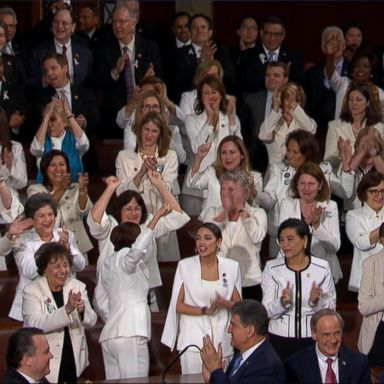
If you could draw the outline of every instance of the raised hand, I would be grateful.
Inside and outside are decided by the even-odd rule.
[[[227,105],[226,112],[227,116],[234,116],[236,113],[236,97],[234,96],[227,96]]]
[[[150,179],[151,184],[157,187],[163,184],[164,183],[161,177],[160,173],[156,172],[157,171],[148,170],[147,174],[149,181]]]
[[[155,72],[153,63],[151,62],[148,67],[144,75],[144,77],[155,76]]]
[[[159,217],[163,217],[169,214],[172,210],[171,204],[169,203],[164,203],[157,212],[157,214]]]
[[[207,155],[211,147],[211,142],[207,143],[205,143],[200,145],[198,148],[198,150],[196,156],[202,159]]]
[[[217,47],[215,43],[211,40],[210,40],[204,44],[201,49],[201,59],[204,61],[212,60],[214,59],[214,55],[217,50]]]
[[[335,33],[329,33],[327,39],[325,43],[325,53],[328,55],[334,55],[341,49],[341,45],[342,43],[338,32],[333,32]]]
[[[314,305],[316,305],[318,302],[322,294],[322,290],[319,285],[318,286],[314,281],[310,292],[310,303]]]
[[[86,190],[88,185],[89,185],[89,176],[87,172],[86,172],[83,174],[79,173],[78,175],[78,179],[79,189],[82,190]]]
[[[86,119],[83,114],[79,114],[79,115],[75,117],[75,119],[80,127],[84,128],[84,127],[86,123]]]
[[[33,219],[31,218],[27,218],[25,219],[21,217],[18,217],[12,222],[8,228],[8,234],[12,236],[14,235],[18,235],[22,233],[33,226]]]
[[[108,188],[109,187],[115,189],[121,184],[121,180],[118,177],[114,176],[110,176],[105,179],[105,182]]]
[[[314,229],[317,229],[320,224],[322,215],[325,211],[325,207],[318,205],[319,206],[312,207],[310,211],[310,220],[311,222],[307,224],[313,225],[311,226],[314,227]]]
[[[68,294],[68,298],[67,302],[65,306],[66,313],[69,314],[73,312],[77,307],[79,300],[81,300],[81,293],[74,293],[71,289]]]
[[[280,299],[283,306],[286,307],[290,306],[292,302],[292,290],[290,286],[290,282],[288,280],[286,287],[283,289],[281,298]]]
[[[273,94],[272,105],[273,110],[277,112],[281,107],[281,92],[277,89],[276,89]]]
[[[128,57],[128,53],[127,53],[122,56],[118,58],[115,66],[117,71],[121,74],[124,69],[125,64]]]
[[[209,336],[207,334],[203,339],[203,347],[200,353],[204,368],[210,373],[217,369],[222,368],[222,361],[223,355],[222,350],[221,343],[219,343],[217,352]]]
[[[69,239],[69,233],[67,229],[63,226],[63,228],[61,228],[61,232],[59,238],[59,243],[60,243],[68,249],[70,248]]]

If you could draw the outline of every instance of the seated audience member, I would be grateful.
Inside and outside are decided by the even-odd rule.
[[[283,43],[286,35],[286,31],[283,23],[281,19],[275,16],[269,16],[263,23],[260,32],[260,42],[256,44],[255,48],[246,50],[240,58],[238,72],[239,76],[238,81],[238,86],[240,94],[247,93],[256,92],[264,88],[264,84],[266,63],[276,61],[280,61],[290,65],[289,76],[290,81],[296,82],[302,85],[304,84],[304,70],[300,58],[298,54],[287,49]]]
[[[23,206],[20,201],[17,194],[9,187],[4,179],[0,178],[0,223],[9,223],[16,219],[23,211]]]
[[[326,260],[311,256],[311,233],[308,225],[300,219],[292,218],[281,223],[278,232],[278,239],[284,259],[278,258],[268,261],[263,272],[262,284],[263,296],[263,303],[267,309],[269,320],[269,340],[283,360],[295,352],[304,347],[312,344],[310,329],[310,320],[317,310],[325,308],[335,309],[336,303],[336,292],[329,264]]]
[[[344,57],[347,61],[351,61],[353,57],[356,53],[361,51],[365,49],[365,40],[362,25],[355,21],[351,21],[343,28],[345,39],[345,48],[343,53]]]
[[[223,138],[229,135],[235,135],[241,137],[241,132],[239,119],[236,115],[235,102],[234,98],[227,98],[224,87],[220,80],[213,76],[206,76],[200,82],[198,86],[195,114],[186,116],[185,125],[192,151],[196,154],[201,144],[211,143],[210,148],[200,167],[203,170],[215,162],[218,145]]]
[[[139,224],[128,222],[120,224],[112,230],[110,239],[114,246],[114,252],[103,261],[98,272],[98,279],[95,291],[95,300],[98,304],[98,312],[105,323],[99,339],[102,348],[106,379],[109,380],[148,376],[149,370],[149,356],[148,345],[151,335],[151,316],[148,304],[149,282],[149,276],[150,272],[147,266],[149,255],[146,250],[154,240],[154,231],[160,219],[170,213],[172,209],[170,205],[164,204],[154,215],[150,221],[142,230]]]
[[[337,174],[334,173],[329,162],[321,162],[322,158],[317,140],[315,136],[304,130],[299,129],[292,132],[287,136],[286,143],[286,156],[283,162],[271,165],[268,178],[265,182],[263,191],[258,191],[255,202],[265,209],[268,213],[268,232],[270,236],[269,249],[269,257],[276,257],[279,250],[276,239],[279,222],[280,202],[285,198],[290,197],[290,184],[300,166],[309,161],[319,165],[330,187],[332,193],[343,199],[350,198],[353,192],[355,177],[352,172],[348,172],[342,171]],[[343,169],[350,167],[350,157],[345,150],[341,152]]]
[[[156,112],[161,114],[167,124],[168,129],[171,136],[171,140],[169,145],[171,150],[175,151],[177,155],[179,163],[183,163],[186,158],[186,153],[183,146],[182,139],[179,128],[179,126],[183,126],[183,123],[178,119],[176,115],[170,115],[169,109],[167,108],[162,95],[158,93],[158,87],[161,91],[165,85],[161,80],[159,84],[145,84],[140,90],[136,102],[137,102],[132,113],[129,113],[130,108],[129,103],[119,111],[117,118],[118,125],[124,129],[124,149],[129,150],[135,150],[137,143],[137,139],[136,132],[143,118],[150,112]],[[142,89],[151,89],[143,93]]]
[[[285,364],[287,375],[287,381],[302,384],[341,383],[356,383],[367,384],[371,383],[369,368],[367,358],[361,353],[353,351],[341,345],[344,325],[344,320],[337,311],[327,308],[318,311],[313,315],[310,322],[311,334],[313,339],[316,343],[306,348],[299,351],[287,359]]]
[[[89,181],[87,174],[81,175],[79,173],[77,183],[71,183],[70,178],[70,171],[68,158],[64,152],[57,150],[52,150],[43,156],[40,166],[42,177],[42,184],[31,184],[27,190],[27,196],[29,197],[38,193],[50,193],[57,204],[56,227],[64,227],[72,231],[74,235],[79,249],[86,257],[86,252],[90,251],[93,247],[84,226],[83,219],[92,208],[92,203],[87,192]]]
[[[259,139],[260,128],[263,122],[271,112],[272,108],[273,96],[282,86],[288,82],[289,70],[288,66],[284,63],[279,61],[274,61],[266,64],[265,77],[265,89],[245,95],[245,102],[242,109],[242,130],[245,142],[250,150],[252,157],[252,165],[257,169],[261,171],[266,171],[268,164],[268,157],[265,146]]]
[[[73,263],[70,268],[74,272],[78,272],[83,270],[85,266],[85,259],[77,247],[73,233],[65,228],[54,228],[55,224],[55,217],[57,213],[57,207],[55,202],[49,193],[40,193],[30,197],[25,204],[25,216],[33,220],[33,228],[20,236],[18,243],[14,250],[14,257],[19,273],[19,280],[9,317],[21,321],[22,319],[22,295],[24,287],[30,282],[34,280],[38,277],[38,273],[35,260],[35,253],[40,246],[45,243],[55,242],[59,242],[65,246],[69,250],[73,257]]]
[[[28,75],[29,85],[34,89],[39,89],[47,85],[44,76],[43,60],[48,54],[57,53],[66,57],[68,65],[68,74],[70,82],[75,85],[83,85],[90,81],[91,76],[93,59],[91,50],[76,40],[77,39],[73,36],[76,24],[72,14],[70,10],[66,8],[62,8],[55,13],[52,20],[52,28],[53,38],[48,39],[32,51],[29,66],[29,77]]]
[[[340,119],[329,122],[325,146],[324,160],[330,162],[335,172],[338,170],[340,163],[339,155],[341,140],[348,141],[352,147],[353,154],[356,138],[361,130],[366,127],[375,127],[384,139],[384,126],[381,120],[380,112],[374,108],[374,98],[368,86],[359,84],[352,84],[349,88],[346,97],[346,102],[343,106],[340,116]]]
[[[220,182],[221,178],[226,171],[233,171],[239,169],[248,177],[250,186],[250,197],[249,201],[250,205],[257,194],[257,191],[261,192],[263,183],[262,176],[259,172],[252,171],[250,164],[247,150],[242,139],[234,135],[229,135],[222,139],[217,150],[217,155],[215,163],[208,167],[204,170],[200,170],[200,164],[208,152],[211,144],[204,144],[200,145],[191,168],[186,177],[186,183],[187,187],[204,191],[207,190],[207,198],[203,204],[203,208],[199,216],[200,221],[204,218],[207,211],[210,207],[220,206],[221,202],[220,195]]]
[[[219,226],[222,231],[221,255],[237,261],[240,266],[242,286],[242,296],[246,298],[252,298],[261,299],[261,286],[262,276],[260,256],[261,244],[267,233],[267,217],[265,212],[262,208],[250,206],[248,202],[252,200],[251,189],[255,187],[250,183],[249,178],[245,173],[238,169],[223,174],[220,180],[220,193],[221,201],[213,207],[209,207],[202,219],[207,222],[212,222]]]
[[[327,38],[325,50],[326,56],[325,73],[329,81],[332,88],[336,94],[336,100],[335,119],[338,119],[341,114],[344,105],[349,99],[349,90],[352,85],[366,85],[372,94],[373,100],[372,100],[374,109],[383,117],[384,107],[384,90],[375,85],[372,80],[376,67],[376,58],[374,54],[370,52],[357,52],[353,57],[349,65],[348,72],[349,76],[340,76],[339,72],[335,70],[334,63],[334,57],[340,49],[341,42],[338,34],[334,33]]]
[[[324,72],[324,63],[317,64],[305,71],[307,102],[308,110],[310,114],[318,124],[318,130],[322,135],[326,134],[329,121],[334,120],[335,116],[336,100],[336,96],[327,77]],[[323,29],[321,36],[321,50],[325,55],[326,51],[326,43],[332,34],[337,34],[341,42],[338,51],[335,52],[333,56],[333,62],[336,70],[340,76],[348,76],[348,71],[349,61],[343,57],[345,43],[343,31],[338,26],[328,26]]]
[[[236,86],[235,72],[230,59],[228,49],[217,44],[212,40],[213,30],[212,20],[207,15],[201,14],[195,14],[190,21],[189,26],[192,44],[181,48],[177,51],[176,64],[175,82],[177,86],[176,99],[178,101],[182,92],[193,89],[193,77],[196,71],[197,64],[210,60],[216,60],[220,62],[224,70],[223,82],[230,94],[235,94]]]
[[[0,55],[0,105],[4,110],[8,119],[9,123],[10,134],[12,138],[19,139],[24,139],[25,137],[20,131],[20,129],[23,124],[25,120],[25,116],[26,102],[24,93],[24,89],[16,84],[9,82],[5,76],[4,69],[4,63],[5,59]],[[0,36],[2,27],[0,23]]]
[[[29,327],[31,326],[41,328],[45,333],[53,358],[50,364],[50,372],[46,379],[53,383],[76,383],[77,379],[89,364],[88,357],[88,351],[84,328],[91,328],[96,324],[97,316],[90,305],[85,284],[70,275],[73,257],[68,247],[63,244],[55,242],[40,245],[34,256],[38,275],[36,280],[26,285],[23,291],[23,297],[22,310],[24,326]]]
[[[8,187],[14,191],[22,189],[27,185],[28,178],[27,175],[26,161],[24,151],[22,145],[18,142],[10,140],[10,129],[8,120],[4,109],[0,107],[0,152],[1,156],[0,167],[0,178],[5,181]]]
[[[63,100],[55,98],[44,108],[42,121],[35,135],[30,148],[31,154],[37,158],[37,164],[39,169],[40,167],[41,158],[47,153],[54,149],[63,151],[67,156],[69,160],[69,169],[71,173],[71,182],[76,182],[78,178],[78,174],[83,172],[82,156],[86,153],[89,148],[89,142],[87,136],[69,109],[68,101],[65,96]],[[40,169],[36,181],[40,182],[42,178]]]
[[[0,238],[0,270],[7,270],[6,262],[4,257],[11,252],[13,247],[17,245],[19,237],[23,232],[30,228],[33,224],[32,219],[22,219],[22,217],[18,217],[8,226],[4,236]]]
[[[362,264],[362,274],[358,297],[358,308],[363,317],[360,331],[358,344],[359,350],[367,356],[371,367],[384,367],[384,351],[382,347],[384,340],[384,306],[383,302],[384,294],[383,274],[384,266],[384,260],[383,249],[380,252],[364,260]],[[379,231],[379,241],[384,246],[384,224],[381,224]]]
[[[103,98],[102,105],[102,114],[103,126],[109,128],[101,133],[103,138],[112,137],[120,137],[121,135],[115,121],[117,112],[126,104],[133,94],[135,85],[139,83],[144,77],[151,75],[155,75],[161,78],[163,76],[159,51],[157,45],[153,42],[142,37],[139,33],[135,35],[135,27],[138,21],[138,13],[125,5],[117,5],[112,14],[112,25],[114,37],[103,41],[99,46],[95,55],[94,85],[96,90],[101,92]]]
[[[352,264],[348,286],[349,290],[356,292],[359,290],[362,273],[362,262],[370,256],[382,251],[383,246],[380,242],[379,229],[384,220],[384,175],[376,171],[371,171],[364,176],[357,187],[357,196],[363,205],[361,207],[348,211],[346,215],[346,232],[349,239],[354,247]]]
[[[161,342],[173,350],[177,341],[176,347],[179,352],[191,344],[196,344],[200,349],[203,345],[203,337],[208,334],[216,348],[222,346],[223,353],[222,355],[224,366],[227,366],[233,355],[233,348],[230,344],[230,338],[227,332],[230,319],[229,312],[233,304],[241,299],[241,282],[239,266],[237,262],[219,256],[222,238],[220,229],[213,223],[204,223],[197,228],[195,237],[196,247],[198,255],[179,261],[174,280],[171,300]],[[180,358],[182,374],[202,373],[202,363],[198,348],[194,350],[189,349]]]
[[[53,356],[43,330],[35,328],[24,327],[17,330],[10,336],[6,354],[7,369],[3,378],[3,383],[21,383],[25,384],[32,383],[49,383],[45,377],[50,373],[50,362]]]
[[[62,100],[65,95],[68,102],[69,110],[70,114],[73,114],[80,127],[89,134],[94,135],[100,124],[100,119],[98,110],[96,104],[96,100],[92,90],[88,89],[83,86],[74,84],[69,81],[69,76],[67,60],[64,55],[56,53],[51,53],[43,58],[43,68],[45,79],[47,85],[42,92],[41,98],[38,100],[40,113],[47,104],[55,97]]]
[[[272,383],[276,384],[285,382],[285,374],[283,364],[273,348],[270,344],[267,338],[268,332],[268,316],[265,307],[260,303],[254,300],[244,300],[234,304],[231,309],[231,318],[228,331],[231,335],[231,345],[238,350],[224,373],[222,365],[222,357],[223,355],[221,346],[216,350],[209,335],[205,336],[203,342],[203,348],[201,352],[201,358],[203,362],[203,374],[205,381],[213,384],[228,383],[237,384]]]
[[[279,163],[285,158],[285,143],[287,135],[291,132],[297,129],[303,129],[315,135],[317,126],[316,122],[308,116],[304,110],[306,99],[304,91],[300,85],[291,82],[290,81],[274,92],[273,96],[271,112],[266,117],[260,127],[259,138],[266,145],[268,156],[269,164]]]
[[[336,202],[330,200],[331,194],[330,187],[326,178],[319,165],[311,162],[304,162],[297,170],[291,182],[290,191],[290,195],[280,201],[279,214],[279,224],[290,218],[302,219],[309,227],[311,232],[311,246],[310,251],[313,256],[326,260],[329,264],[333,278],[336,284],[342,277],[342,273],[339,261],[336,253],[340,247],[341,241],[338,208]]]
[[[85,4],[78,10],[77,25],[76,24],[77,36],[78,36],[84,39],[86,43],[90,45],[91,49],[94,51],[99,41],[100,33],[99,29],[100,21],[100,17],[99,10],[97,5],[89,4]]]
[[[6,28],[5,39],[6,37],[6,42],[4,46],[1,50],[3,53],[25,59],[25,48],[24,43],[21,38],[19,31],[17,29],[18,22],[16,12],[11,8],[6,6],[0,8],[0,23],[4,24]]]
[[[119,224],[128,222],[138,224],[143,232],[153,217],[147,209],[142,197],[138,192],[131,190],[125,191],[118,196],[115,203],[113,212],[110,216],[106,214],[106,209],[109,202],[121,182],[116,176],[111,176],[106,179],[106,188],[92,208],[87,220],[91,235],[97,240],[100,254],[97,263],[97,274],[106,258],[115,251],[110,239],[111,231]],[[147,249],[147,260],[146,264],[149,270],[150,305],[152,310],[158,309],[153,289],[162,284],[159,269],[157,258],[157,245],[155,240],[170,232],[179,229],[191,219],[184,213],[162,179],[158,176],[149,172],[148,177],[157,190],[161,197],[162,203],[161,205],[170,204],[172,209],[171,213],[160,219],[154,229],[153,238]],[[96,309],[104,304],[95,302]]]

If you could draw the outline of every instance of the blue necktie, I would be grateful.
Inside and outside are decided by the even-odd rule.
[[[272,62],[274,61],[274,57],[275,55],[274,51],[268,51],[268,62]]]
[[[230,373],[229,374],[229,378],[233,377],[233,376],[236,372],[240,365],[242,361],[242,356],[243,355],[239,354],[234,358]]]

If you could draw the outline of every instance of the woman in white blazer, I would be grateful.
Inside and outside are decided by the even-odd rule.
[[[139,224],[128,222],[120,224],[113,229],[111,235],[111,241],[114,246],[114,252],[106,258],[100,267],[95,292],[95,300],[99,303],[98,312],[105,323],[99,339],[102,348],[106,377],[109,380],[149,376],[149,359],[148,344],[151,334],[151,317],[147,299],[149,288],[149,271],[146,265],[149,254],[146,252],[153,238],[153,231],[160,218],[168,214],[171,209],[166,203],[153,217],[146,227],[141,230]]]
[[[284,258],[278,258],[268,261],[263,272],[262,286],[263,292],[263,298],[262,302],[268,313],[269,321],[269,339],[282,360],[301,349],[313,344],[310,323],[312,316],[319,310],[326,308],[335,309],[336,303],[336,291],[328,261],[311,256],[311,235],[308,225],[300,219],[292,218],[281,223],[278,232],[279,243]]]
[[[303,129],[315,135],[317,127],[316,122],[307,115],[304,110],[305,102],[305,94],[303,88],[296,83],[288,82],[281,87],[278,92],[274,94],[271,111],[261,125],[259,135],[259,139],[265,143],[268,154],[269,164],[279,163],[284,159],[286,147],[285,146],[287,135],[297,129]]]
[[[19,282],[16,290],[15,297],[9,315],[12,319],[22,321],[22,293],[25,286],[38,277],[38,273],[34,256],[36,251],[42,244],[52,242],[60,242],[69,248],[73,258],[73,262],[71,268],[72,272],[79,272],[83,270],[85,266],[85,259],[77,246],[75,238],[72,232],[64,228],[55,228],[55,218],[57,211],[56,204],[50,194],[46,193],[40,193],[30,197],[25,204],[25,217],[33,219],[33,228],[21,235],[14,249],[14,257],[19,273]]]
[[[338,251],[341,242],[340,235],[340,228],[337,204],[330,199],[330,189],[327,181],[321,169],[317,164],[310,162],[306,162],[297,170],[291,184],[291,196],[284,199],[280,202],[279,215],[279,224],[290,218],[294,218],[301,219],[309,225],[312,237],[311,246],[311,254],[316,257],[327,260],[330,266],[335,283],[337,283],[342,276],[342,272],[336,252]]]
[[[218,256],[221,243],[221,231],[217,226],[211,223],[205,223],[198,228],[196,234],[196,248],[199,255],[183,259],[179,262],[175,275],[171,300],[162,336],[161,342],[172,349],[176,346],[177,350],[181,351],[189,345],[193,344],[202,349],[203,337],[208,334],[213,341],[216,348],[221,343],[225,368],[233,356],[233,348],[230,344],[230,336],[227,331],[230,319],[229,310],[234,302],[241,300],[241,282],[238,262]],[[202,363],[198,349],[189,348],[180,358],[182,374],[202,373]]]
[[[348,287],[350,291],[358,292],[362,273],[362,262],[370,256],[382,251],[383,247],[379,240],[379,230],[380,226],[384,221],[384,175],[378,172],[373,171],[366,174],[362,179],[357,188],[357,196],[363,204],[363,206],[347,212],[346,219],[346,232],[349,239],[354,247],[352,264]]]
[[[360,131],[365,127],[375,127],[384,139],[384,126],[381,121],[380,113],[374,108],[374,99],[368,86],[355,84],[350,86],[346,95],[346,102],[341,110],[340,119],[329,122],[325,146],[324,160],[330,162],[334,170],[337,171],[340,165],[339,150],[341,139],[348,141],[352,147],[352,153],[354,153],[354,148],[356,139]]]
[[[217,155],[215,163],[204,170],[200,172],[200,165],[210,148],[211,144],[202,144],[199,148],[193,164],[186,177],[186,183],[188,187],[200,190],[207,190],[207,198],[203,204],[203,209],[199,216],[200,221],[204,218],[208,209],[214,207],[221,205],[220,190],[220,178],[226,171],[230,171],[238,169],[245,173],[249,178],[251,185],[251,194],[249,204],[252,204],[253,200],[262,189],[262,175],[258,172],[251,170],[248,152],[243,141],[239,136],[231,135],[222,139],[217,150]]]
[[[269,169],[269,177],[266,181],[263,191],[257,193],[255,202],[265,209],[268,213],[268,232],[270,236],[269,247],[269,257],[276,257],[279,251],[279,247],[276,239],[279,222],[279,213],[280,203],[284,198],[289,197],[289,188],[296,171],[301,165],[307,161],[311,161],[319,165],[331,189],[332,193],[343,199],[349,198],[353,193],[355,178],[353,172],[346,172],[341,169],[337,174],[333,172],[331,165],[327,162],[322,162],[322,157],[316,137],[308,132],[300,129],[292,132],[287,136],[286,145],[286,157],[283,162],[271,165]],[[350,166],[350,158],[345,151],[342,151],[342,158],[343,168],[346,169]]]
[[[28,187],[27,192],[27,196],[29,197],[37,193],[50,193],[57,204],[56,227],[65,227],[73,232],[79,248],[86,258],[86,252],[90,251],[93,247],[84,226],[83,219],[88,213],[92,207],[92,203],[87,192],[87,187],[89,182],[87,173],[83,175],[79,174],[77,183],[70,183],[70,177],[69,160],[64,152],[57,150],[52,150],[43,156],[40,164],[40,168],[42,175],[42,184],[33,184]]]
[[[45,377],[51,382],[66,382],[75,383],[80,375],[89,364],[86,338],[84,328],[95,326],[97,317],[89,302],[85,284],[76,279],[71,277],[70,267],[72,262],[72,255],[67,247],[60,243],[53,242],[42,245],[35,253],[37,271],[40,277],[26,286],[23,292],[23,304],[22,308],[24,327],[35,327],[43,330],[50,347],[53,357],[50,363],[50,373]]]
[[[111,232],[119,223],[132,222],[139,225],[142,231],[152,219],[152,214],[148,212],[144,201],[138,192],[130,190],[124,192],[117,197],[112,215],[107,215],[106,210],[111,198],[120,184],[120,180],[116,176],[111,176],[106,179],[106,187],[100,197],[95,203],[87,219],[87,223],[89,227],[91,235],[98,240],[99,256],[97,263],[97,275],[105,259],[115,251],[110,239]],[[172,212],[159,220],[153,231],[153,237],[147,249],[148,259],[146,263],[150,274],[149,283],[151,298],[151,310],[158,309],[153,289],[151,289],[162,285],[158,264],[156,239],[180,228],[190,220],[189,216],[184,213],[175,199],[159,176],[151,173],[149,179],[160,195],[162,200],[163,204],[170,204],[172,208]],[[97,310],[104,303],[98,303],[96,298],[94,303]]]
[[[362,275],[358,298],[358,308],[363,317],[359,336],[358,347],[360,351],[368,356],[369,363],[372,367],[384,365],[384,352],[383,348],[384,320],[384,255],[382,250],[380,252],[367,258],[362,264]],[[384,225],[381,224],[379,231],[380,244],[384,244]]]
[[[250,190],[249,179],[244,173],[239,170],[228,171],[221,177],[221,201],[219,206],[209,208],[204,218],[204,221],[212,222],[219,226],[222,232],[221,255],[237,261],[240,266],[242,285],[242,296],[245,298],[251,298],[261,300],[261,283],[262,275],[260,257],[261,244],[267,232],[267,216],[264,210],[258,207],[251,207],[247,202],[250,195]]]

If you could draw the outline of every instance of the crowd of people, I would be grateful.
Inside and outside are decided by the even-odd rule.
[[[178,12],[173,16],[172,36],[167,43],[141,24],[139,0],[117,0],[109,23],[102,24],[97,6],[80,5],[75,16],[70,1],[55,0],[47,2],[47,15],[30,32],[31,38],[22,40],[17,32],[17,16],[12,8],[0,7],[0,222],[9,225],[0,242],[0,269],[6,269],[5,256],[12,253],[20,276],[9,317],[24,324],[9,342],[7,381],[23,378],[30,382],[76,382],[89,363],[85,328],[95,326],[98,315],[104,326],[100,336],[106,380],[148,376],[150,363],[151,312],[159,311],[155,288],[162,286],[160,263],[168,261],[178,262],[161,342],[181,353],[182,374],[202,374],[207,383],[370,382],[369,367],[384,367],[384,282],[384,90],[376,55],[366,49],[362,26],[353,22],[343,30],[337,26],[326,26],[320,40],[325,63],[305,69],[300,56],[283,45],[287,31],[280,17],[270,16],[262,22],[247,14],[238,23],[238,44],[228,49],[214,40],[212,20],[207,15]],[[353,352],[341,346],[344,322],[337,309],[336,287],[341,279],[349,279],[348,289],[354,293],[363,318],[358,345],[360,352]],[[124,144],[116,159],[115,174],[106,176],[104,189],[93,202],[87,191],[93,176],[98,175],[94,140],[116,138]],[[175,232],[189,222],[191,215],[200,220],[195,232],[195,256],[185,257]],[[91,304],[85,284],[75,278],[88,264],[88,254],[97,242],[96,288]],[[350,242],[353,248],[352,268],[344,277],[337,254],[343,242]],[[30,180],[23,146],[36,158],[36,175]],[[267,263],[263,265],[260,248],[269,238]]]

